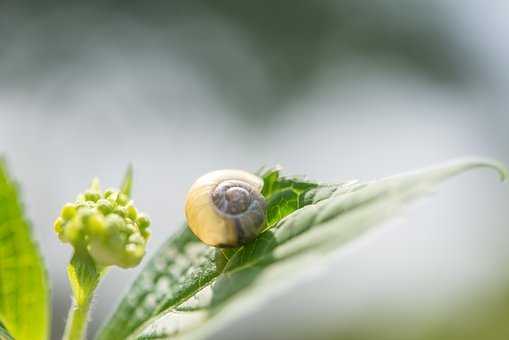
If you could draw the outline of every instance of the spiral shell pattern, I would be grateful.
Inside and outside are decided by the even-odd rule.
[[[250,173],[240,170],[221,170],[209,173],[199,178],[192,186],[187,196],[185,209],[188,226],[199,239],[209,245],[219,247],[238,247],[254,239],[259,233],[265,224],[266,204],[261,192],[263,181],[258,177]]]

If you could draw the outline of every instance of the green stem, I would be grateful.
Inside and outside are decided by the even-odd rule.
[[[85,338],[86,328],[87,323],[88,315],[90,309],[92,297],[93,292],[85,302],[79,303],[75,300],[73,301],[73,305],[70,309],[65,332],[64,340],[80,340]]]

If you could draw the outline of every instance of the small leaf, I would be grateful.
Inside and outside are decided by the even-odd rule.
[[[68,277],[73,293],[73,304],[70,310],[63,339],[75,340],[86,338],[86,330],[87,320],[95,290],[101,278],[106,271],[104,267],[99,267],[87,251],[83,248],[76,248],[67,269]]]
[[[130,338],[149,339],[183,336],[187,338],[201,338],[212,335],[215,330],[231,322],[306,273],[319,262],[326,259],[324,255],[338,248],[397,213],[404,205],[432,189],[440,182],[452,176],[476,167],[489,167],[497,169],[504,179],[508,174],[499,163],[475,159],[470,159],[408,174],[365,183],[349,182],[336,185],[315,184],[299,193],[297,189],[289,191],[297,193],[297,197],[285,196],[285,188],[300,188],[299,179],[290,185],[269,171],[264,178],[267,187],[265,192],[269,207],[277,211],[273,227],[266,230],[253,242],[229,252],[225,252],[208,247],[196,241],[185,244],[185,254],[174,252],[180,242],[171,243],[158,252],[151,267],[145,269],[135,284],[115,315],[122,317],[109,324],[109,332],[102,333],[104,339]],[[151,296],[159,290],[150,288],[156,281],[150,280],[153,275],[159,279],[176,269],[174,278],[168,282],[166,293],[159,301]],[[189,233],[186,228],[173,241]],[[126,305],[130,307],[131,316],[124,314]],[[147,278],[147,287],[143,287],[143,277]],[[123,333],[121,324],[129,325]],[[204,271],[204,265],[211,271]],[[117,338],[116,330],[121,332]]]
[[[126,196],[131,197],[132,188],[133,176],[133,169],[132,165],[129,165],[127,170],[124,176],[120,189],[120,191],[126,195]]]
[[[18,340],[30,340],[47,339],[49,332],[49,293],[45,269],[38,249],[31,237],[31,232],[28,222],[25,218],[19,197],[17,187],[9,177],[4,160],[0,160],[0,320],[12,336]]]
[[[98,268],[94,261],[86,251],[82,251],[78,254],[74,253],[67,269],[69,281],[73,292],[73,296],[79,306],[87,303],[96,287],[105,271]]]
[[[298,200],[304,196],[302,194],[310,190],[319,186],[319,184],[302,180],[298,178],[290,178],[280,177],[280,168],[275,168],[269,170],[263,174],[264,185],[262,191],[263,196],[267,199],[267,224],[268,228],[273,226],[280,220],[292,212],[303,206],[302,201]]]

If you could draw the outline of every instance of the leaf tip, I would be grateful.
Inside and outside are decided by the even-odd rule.
[[[132,163],[129,163],[122,182],[121,187],[121,192],[128,196],[129,198],[131,195],[132,188],[133,174],[133,168]]]
[[[506,165],[499,161],[491,159],[485,159],[480,161],[483,162],[485,166],[491,168],[497,172],[499,176],[500,181],[503,182],[509,182],[509,170]]]
[[[504,182],[509,181],[509,171],[507,167],[501,162],[497,160],[488,158],[478,157],[473,156],[469,157],[466,157],[450,161],[445,164],[445,167],[449,167],[453,170],[451,174],[456,174],[461,173],[467,170],[477,168],[486,168],[494,170],[498,174],[501,181]]]

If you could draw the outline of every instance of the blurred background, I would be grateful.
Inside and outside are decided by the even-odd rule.
[[[147,212],[154,222],[148,256],[182,223],[184,195],[195,178],[210,170],[230,167],[253,170],[263,165],[281,164],[289,174],[304,174],[315,180],[336,181],[354,178],[367,180],[410,170],[463,155],[483,155],[509,163],[509,43],[509,2],[504,0],[482,1],[303,1],[107,1],[0,2],[0,153],[6,155],[13,173],[22,184],[23,196],[52,279],[53,301],[53,339],[60,337],[71,300],[65,270],[72,249],[59,243],[51,227],[63,203],[74,198],[97,175],[105,186],[118,185],[129,162],[135,167],[134,199],[141,210]],[[401,217],[337,254],[328,266],[254,313],[217,334],[218,339],[259,338],[420,339],[508,339],[509,329],[509,190],[490,173],[475,172],[450,181],[433,195],[412,206]],[[98,291],[90,333],[94,333],[140,269],[125,271],[111,270]]]

